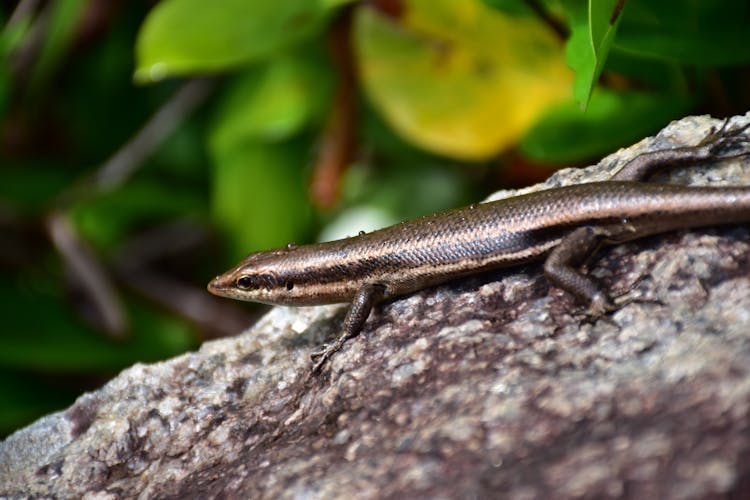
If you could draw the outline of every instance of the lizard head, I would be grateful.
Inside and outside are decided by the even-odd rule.
[[[209,292],[216,295],[241,300],[274,304],[281,304],[286,303],[285,297],[293,295],[296,284],[291,274],[293,270],[286,262],[284,250],[271,250],[251,254],[234,267],[210,281],[207,288]]]
[[[343,295],[340,287],[325,282],[313,271],[316,267],[317,254],[303,246],[289,245],[284,248],[252,253],[231,269],[211,280],[207,288],[212,294],[239,300],[279,305],[314,305],[337,302],[347,301],[349,296]]]

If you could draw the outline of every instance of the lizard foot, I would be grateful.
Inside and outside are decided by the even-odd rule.
[[[750,136],[744,132],[750,128],[750,122],[740,127],[729,128],[729,119],[726,119],[718,129],[713,127],[704,139],[697,145],[700,147],[707,147],[710,154],[718,154],[725,150],[738,145],[750,142]],[[722,157],[727,159],[744,156],[750,154],[746,152],[735,155],[729,155]]]

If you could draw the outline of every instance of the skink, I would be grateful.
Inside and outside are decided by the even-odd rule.
[[[603,244],[613,244],[676,229],[750,221],[750,187],[691,187],[640,182],[658,170],[745,155],[750,153],[729,154],[733,146],[748,142],[745,132],[750,124],[729,130],[726,121],[719,131],[713,130],[699,145],[645,153],[635,158],[606,181],[561,187],[434,214],[354,237],[323,243],[299,246],[291,244],[284,248],[250,254],[235,267],[211,281],[207,289],[214,294],[241,300],[288,305],[313,305],[350,302],[340,335],[335,342],[314,353],[313,371],[317,371],[348,340],[360,332],[372,308],[378,301],[406,294],[462,276],[545,258],[544,271],[549,282],[590,304],[592,314],[601,315],[615,307],[595,282],[574,267]]]

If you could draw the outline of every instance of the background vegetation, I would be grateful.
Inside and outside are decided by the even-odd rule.
[[[0,6],[0,300],[0,435],[67,404],[133,362],[161,360],[193,348],[206,338],[237,333],[251,322],[256,310],[208,296],[204,283],[252,250],[342,236],[481,198],[493,190],[539,180],[561,166],[584,164],[661,128],[670,120],[691,113],[732,114],[747,111],[750,98],[748,33],[750,5],[733,0],[373,0],[164,0],[159,3],[91,0],[21,1]]]

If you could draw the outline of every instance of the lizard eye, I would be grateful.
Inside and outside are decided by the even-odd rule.
[[[256,279],[252,276],[242,276],[236,280],[237,286],[242,289],[246,289],[257,288],[258,284]]]
[[[286,284],[286,288],[289,292],[290,291],[294,288],[294,283],[291,281],[287,281]]]

